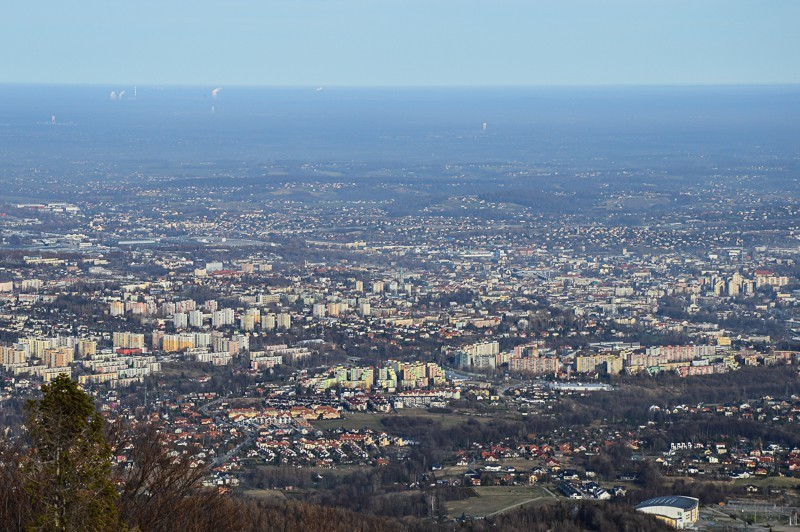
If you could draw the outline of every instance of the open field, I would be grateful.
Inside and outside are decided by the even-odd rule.
[[[465,423],[470,419],[474,419],[481,423],[487,423],[493,419],[491,417],[469,416],[457,412],[449,413],[432,413],[424,409],[404,409],[394,413],[347,413],[343,419],[313,420],[311,425],[321,429],[330,429],[341,428],[346,430],[368,428],[378,431],[385,431],[386,427],[382,425],[380,418],[396,416],[401,417],[405,416],[429,419],[431,423],[438,423],[443,428],[448,429]]]
[[[274,489],[253,489],[251,490],[245,490],[241,493],[247,497],[251,497],[255,499],[263,500],[286,499],[286,497],[283,491]]]
[[[453,517],[457,517],[463,514],[477,516],[485,516],[509,510],[529,503],[540,504],[553,497],[542,488],[519,486],[487,486],[473,488],[478,496],[459,501],[451,501],[446,503],[448,514]]]
[[[737,479],[733,482],[738,486],[745,485],[752,485],[761,488],[768,487],[783,489],[788,489],[800,487],[800,478],[792,477],[767,477],[743,479]]]
[[[493,417],[468,415],[460,412],[444,413],[437,413],[431,412],[425,409],[406,409],[398,411],[396,415],[423,418],[433,422],[439,423],[443,429],[448,429],[466,423],[468,420],[473,419],[480,423],[487,423],[493,420]]]
[[[317,428],[325,430],[340,428],[347,430],[352,429],[357,429],[370,428],[377,431],[384,431],[385,429],[380,420],[385,414],[365,413],[348,413],[341,419],[315,420],[311,421],[312,425]]]

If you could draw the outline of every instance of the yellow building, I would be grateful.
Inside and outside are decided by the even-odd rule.
[[[164,335],[162,342],[162,349],[167,352],[177,352],[196,347],[195,346],[195,336],[192,334],[173,334],[169,335]]]
[[[144,334],[139,333],[119,332],[113,332],[113,344],[115,348],[138,349],[143,349],[144,345]]]
[[[622,371],[623,365],[623,356],[620,354],[607,353],[609,354],[585,355],[576,357],[576,370],[578,373],[599,372],[604,372],[609,374],[616,375]]]
[[[93,340],[81,339],[78,343],[77,348],[79,356],[84,358],[93,356],[96,354],[96,350],[97,342]]]
[[[73,360],[74,358],[72,349],[67,347],[63,347],[59,348],[49,349],[44,352],[42,359],[48,368],[64,367],[69,365]]]

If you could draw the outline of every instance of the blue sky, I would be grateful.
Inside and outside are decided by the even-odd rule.
[[[360,0],[155,0],[101,1],[26,0],[1,2],[0,14],[0,83],[58,83],[166,85],[240,85],[359,86],[689,84],[749,84],[800,83],[800,0]]]

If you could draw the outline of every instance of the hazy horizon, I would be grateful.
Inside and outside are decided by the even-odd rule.
[[[740,158],[796,168],[798,148],[793,139],[800,137],[800,87],[793,85],[754,86],[622,87],[328,87],[221,87],[213,97],[211,86],[53,85],[1,84],[0,89],[0,154],[6,161],[27,167],[53,163],[68,174],[86,172],[76,160],[115,165],[149,158],[174,162],[227,161],[267,163],[271,161],[422,163],[514,161],[576,171],[615,167],[662,168],[666,156],[682,171],[709,172],[714,163],[727,164]]]

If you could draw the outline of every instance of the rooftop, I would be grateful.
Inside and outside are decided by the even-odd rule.
[[[684,510],[691,510],[699,505],[699,499],[685,496],[663,496],[649,499],[636,506],[636,510],[641,508],[662,506],[675,507]]]

